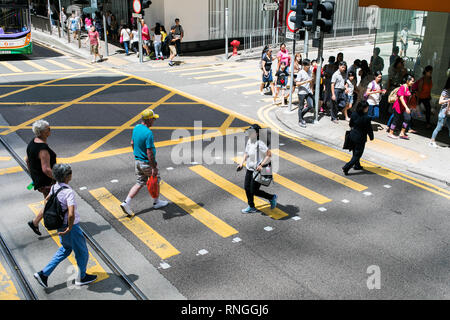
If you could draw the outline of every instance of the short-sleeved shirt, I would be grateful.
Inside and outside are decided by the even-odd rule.
[[[137,30],[133,30],[132,33],[132,37],[131,41],[132,43],[137,42],[139,41],[138,36],[138,32]]]
[[[280,63],[284,62],[287,67],[291,66],[290,65],[290,60],[291,58],[289,54],[287,49],[283,52],[284,51],[279,51],[277,55],[277,58],[280,58]]]
[[[149,41],[150,39],[150,35],[149,30],[147,25],[145,24],[142,28],[142,40],[144,40],[145,42],[145,40]],[[144,32],[148,34],[144,35]]]
[[[61,183],[57,182],[51,189],[50,194],[56,193],[60,188],[65,187],[65,189],[64,189],[58,193],[57,198],[61,205],[61,209],[64,211],[68,210],[69,205],[70,206],[74,206],[74,213],[75,217],[74,221],[74,225],[79,223],[80,219],[79,214],[77,209],[77,205],[75,199],[75,194],[72,188],[68,185],[64,183]],[[68,211],[65,215],[64,219],[63,224],[67,225],[68,223]]]
[[[402,113],[405,111],[405,107],[403,105],[400,101],[400,97],[403,96],[406,103],[408,103],[408,99],[411,95],[409,88],[402,85],[399,89],[397,93],[397,99],[394,103],[393,108],[397,113]]]
[[[348,89],[348,93],[346,93],[350,96],[352,96],[354,92],[354,89],[356,84],[356,80],[350,81],[348,78],[346,81]]]
[[[180,23],[180,25],[176,26],[178,25],[174,25],[170,28],[172,29],[176,29],[175,30],[174,34],[178,36],[181,36],[182,32],[184,35],[184,31],[181,25]]]
[[[264,62],[265,60],[265,71],[270,71],[272,67],[272,60],[271,56],[270,59],[265,53],[262,59]]]
[[[441,94],[441,98],[442,97],[445,99],[449,99],[450,97],[450,90],[444,89]],[[445,109],[448,105],[448,103],[445,103],[441,105],[441,111],[444,107]]]
[[[333,75],[330,82],[335,84],[334,87],[336,89],[345,89],[346,75],[344,72],[344,76],[339,69]]]
[[[381,93],[374,93],[376,94],[371,94],[367,96],[367,103],[370,105],[379,105],[381,100]],[[369,83],[366,89],[366,92],[369,88],[370,90],[371,91],[377,91],[381,90],[381,86],[374,80]]]
[[[246,145],[245,152],[248,156],[246,163],[246,168],[253,171],[256,170],[257,164],[262,161],[265,157],[268,150],[268,148],[265,143],[259,140],[255,140],[253,143],[249,138]],[[257,154],[258,149],[259,150],[259,154],[257,156]]]
[[[147,154],[147,149],[151,149],[153,151],[153,155],[156,156],[156,149],[154,143],[154,137],[152,131],[146,126],[142,124],[137,124],[133,130],[132,136],[133,146],[133,152],[136,160],[142,161],[148,163],[149,161]]]
[[[130,32],[131,32],[129,28],[125,28],[121,30],[121,36],[123,37],[123,41],[130,41]]]
[[[304,69],[300,70],[300,71],[297,76],[296,81],[299,82],[307,81],[312,79],[312,73],[311,68],[310,68],[307,73]],[[301,94],[307,94],[312,93],[311,86],[311,82],[308,82],[298,87],[298,93]]]
[[[276,73],[277,81],[277,85],[286,86],[287,84],[288,72],[287,74],[286,68],[283,72],[281,69]]]
[[[97,40],[99,36],[99,35],[98,31],[96,31],[92,32],[91,29],[88,33],[89,38],[91,46],[92,45],[98,45],[98,40]]]
[[[409,42],[408,41],[408,31],[404,30],[402,30],[401,33],[401,40],[405,43]]]

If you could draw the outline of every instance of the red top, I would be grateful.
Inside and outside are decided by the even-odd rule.
[[[89,31],[88,34],[90,40],[90,44],[93,45],[98,45],[98,40],[97,40],[99,36],[99,33],[97,31],[91,32],[93,31]]]
[[[407,104],[408,103],[408,99],[411,95],[411,93],[408,87],[404,85],[402,85],[398,91],[397,94],[397,99],[394,103],[393,108],[397,113],[402,113],[405,111],[405,107],[403,105],[400,100],[400,97],[403,96],[406,103]]]
[[[142,28],[142,40],[150,40],[150,36],[148,26],[145,24]],[[146,34],[146,35],[144,34],[145,32]]]

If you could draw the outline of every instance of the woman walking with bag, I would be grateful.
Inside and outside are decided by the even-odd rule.
[[[344,165],[342,169],[345,175],[348,175],[348,172],[352,167],[356,170],[364,170],[360,163],[360,159],[363,154],[367,140],[367,135],[369,135],[370,140],[374,140],[373,128],[372,130],[371,119],[367,114],[369,107],[368,102],[362,101],[364,102],[359,102],[356,108],[356,112],[352,113],[349,125],[352,128],[350,132],[350,139],[353,145],[352,152],[353,150],[353,155],[350,161]]]
[[[439,101],[440,106],[441,104],[441,109],[438,116],[438,122],[436,127],[432,135],[431,140],[429,144],[432,147],[437,147],[435,140],[437,135],[444,125],[445,122],[449,131],[449,137],[450,135],[450,76],[446,82],[444,89],[441,94]]]
[[[382,75],[381,71],[377,71],[374,73],[375,79],[370,82],[366,89],[365,96],[369,105],[368,116],[372,119],[370,120],[375,120],[379,118],[379,109],[382,95],[386,93],[386,90],[382,89],[382,85],[381,83],[382,79]]]
[[[254,200],[254,196],[262,197],[270,201],[271,209],[273,209],[277,206],[277,195],[273,195],[261,190],[260,191],[261,184],[255,181],[254,176],[255,171],[261,172],[264,166],[270,163],[271,155],[271,151],[264,142],[260,140],[259,134],[261,129],[260,125],[254,124],[246,130],[246,134],[249,138],[246,145],[244,156],[242,162],[238,165],[237,170],[240,171],[243,167],[246,161],[246,173],[244,186],[248,202],[248,207],[242,210],[242,213],[254,213],[258,211],[255,207]]]
[[[409,140],[409,138],[405,132],[410,122],[411,118],[410,113],[412,112],[408,106],[408,101],[411,96],[411,93],[409,89],[414,83],[415,78],[411,75],[409,75],[404,79],[403,83],[397,92],[397,98],[393,106],[393,112],[394,116],[391,123],[389,132],[388,137],[394,139],[398,138],[394,135],[394,131],[401,123],[402,125],[401,131],[399,137],[402,139]]]

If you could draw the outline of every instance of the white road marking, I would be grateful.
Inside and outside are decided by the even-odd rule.
[[[350,201],[346,199],[343,199],[342,202],[345,203],[349,203]]]
[[[365,196],[371,196],[372,194],[373,193],[367,191],[363,193]]]
[[[274,229],[272,227],[268,226],[263,229],[267,231],[271,231]]]
[[[118,180],[117,179],[113,179],[112,181],[111,179],[111,183],[118,183]]]
[[[82,187],[80,187],[79,190],[85,190],[88,188],[84,186]]]
[[[243,241],[238,237],[234,238],[233,238],[232,242],[235,243],[239,243],[237,242]]]
[[[208,251],[204,249],[200,249],[202,250],[199,250],[197,256],[200,255],[204,255],[208,253]]]
[[[387,184],[385,185],[384,186],[384,187],[389,189],[390,187],[391,189],[391,186]]]
[[[292,217],[293,220],[301,220],[301,217],[297,216]]]
[[[171,267],[170,266],[168,263],[164,262],[162,263],[160,263],[160,267],[163,269],[167,269]]]
[[[167,167],[169,168],[165,168],[168,170],[170,170],[168,171],[175,169],[172,167]]]
[[[327,210],[327,209],[323,207],[318,208],[318,210],[322,212],[328,211]]]
[[[191,162],[191,165],[198,165],[198,162]]]

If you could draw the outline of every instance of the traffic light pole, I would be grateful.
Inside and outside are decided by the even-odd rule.
[[[324,34],[321,30],[320,35],[320,39],[318,51],[318,56],[317,61],[319,62],[320,60],[320,63],[317,68],[316,73],[315,95],[315,118],[314,123],[318,123],[319,104],[320,96],[320,90],[321,72],[323,65],[323,57],[322,59],[323,51],[323,42]]]
[[[292,106],[292,97],[295,92],[294,81],[294,76],[293,78],[294,71],[295,51],[296,41],[296,37],[295,39],[296,34],[294,32],[293,46],[292,57],[290,67],[290,86],[289,91],[290,89],[289,101],[288,108],[289,112],[292,112],[293,111]]]
[[[139,62],[142,63],[143,63],[143,51],[142,34],[142,28],[141,21],[142,20],[138,19],[138,28],[139,46]]]
[[[308,58],[308,51],[309,47],[308,49],[309,35],[309,31],[305,29],[305,33],[304,46],[304,50],[305,58]]]

